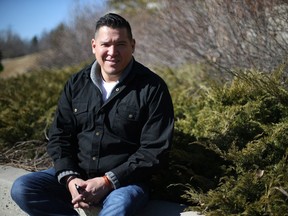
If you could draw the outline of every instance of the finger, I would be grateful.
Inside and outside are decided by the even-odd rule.
[[[83,195],[79,194],[81,195],[77,195],[74,199],[73,197],[72,202],[74,204],[84,201],[86,201],[86,199],[87,198],[83,197]]]
[[[75,208],[80,208],[79,203],[76,203],[72,206]]]
[[[89,208],[90,206],[88,203],[84,202],[79,202],[80,209],[81,208],[86,209],[84,208]]]
[[[76,203],[72,206],[75,208],[89,208],[90,207],[88,203],[83,202],[80,202]]]

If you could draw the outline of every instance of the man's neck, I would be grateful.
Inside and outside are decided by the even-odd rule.
[[[115,75],[109,75],[105,74],[103,75],[102,71],[101,73],[102,78],[106,83],[110,83],[117,82],[120,78],[122,73]]]

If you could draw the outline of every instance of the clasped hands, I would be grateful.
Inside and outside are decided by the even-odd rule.
[[[98,204],[112,189],[112,185],[107,185],[104,178],[102,177],[95,177],[97,178],[89,179],[85,181],[79,178],[75,178],[70,181],[69,182],[67,186],[71,194],[72,198],[72,203],[74,206],[74,208],[81,208],[85,209],[90,208]],[[80,187],[77,191],[76,186]]]

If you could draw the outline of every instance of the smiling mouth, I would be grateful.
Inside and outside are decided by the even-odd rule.
[[[120,61],[118,60],[106,60],[107,63],[112,64],[116,64]]]

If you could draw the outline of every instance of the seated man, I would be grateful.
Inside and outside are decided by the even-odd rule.
[[[13,199],[27,214],[36,216],[49,215],[78,215],[74,208],[88,209],[98,205],[102,208],[99,215],[104,216],[122,216],[133,215],[146,204],[149,198],[149,178],[162,164],[171,145],[174,123],[174,118],[172,102],[167,86],[160,77],[134,59],[133,54],[135,47],[135,41],[132,36],[130,24],[123,18],[116,14],[109,13],[99,19],[96,25],[95,35],[91,42],[96,61],[71,77],[66,84],[60,99],[53,123],[49,132],[48,152],[54,163],[54,167],[47,170],[32,173],[22,176],[15,181],[11,190],[11,195]]]

